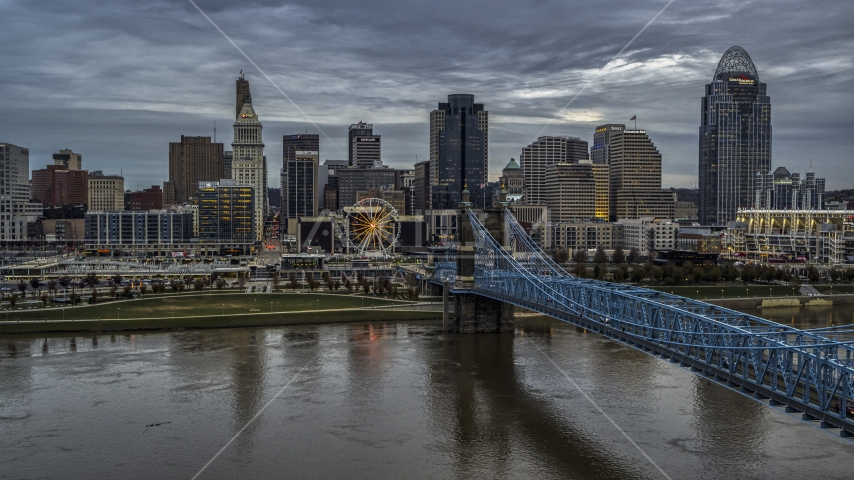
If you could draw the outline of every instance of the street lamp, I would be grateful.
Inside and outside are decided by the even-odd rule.
[[[117,308],[117,320],[121,319],[120,318],[120,308]]]

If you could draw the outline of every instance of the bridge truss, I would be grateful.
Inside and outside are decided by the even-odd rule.
[[[467,214],[475,236],[474,282],[470,292],[525,308],[601,334],[682,365],[760,400],[767,400],[772,405],[785,406],[788,413],[801,412],[804,420],[818,420],[823,428],[841,428],[840,435],[846,437],[854,436],[854,359],[850,329],[827,329],[801,330],[721,307],[649,289],[601,281],[574,278],[542,252],[526,233],[509,211],[505,210],[505,222],[510,238],[509,249],[503,248],[470,209]],[[442,261],[442,274],[449,278],[450,261]]]

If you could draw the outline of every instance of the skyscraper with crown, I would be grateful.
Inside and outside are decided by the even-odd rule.
[[[267,174],[267,165],[262,138],[262,126],[253,107],[252,99],[248,82],[242,73],[236,83],[238,112],[234,125],[232,172],[232,178],[240,185],[250,185],[254,187],[255,223],[256,239],[260,241],[263,237],[263,228],[268,209]]]

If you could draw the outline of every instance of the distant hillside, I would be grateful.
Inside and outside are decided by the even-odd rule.
[[[825,201],[844,201],[848,203],[850,209],[854,204],[854,189],[842,189],[844,190],[826,191],[825,194]]]

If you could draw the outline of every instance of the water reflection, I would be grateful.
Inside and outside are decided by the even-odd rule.
[[[550,397],[542,394],[529,383],[530,372],[520,372],[517,363],[517,350],[527,351],[526,355],[532,354],[531,345],[510,335],[444,335],[441,358],[431,362],[430,383],[447,387],[448,396],[437,396],[430,405],[433,427],[437,433],[452,431],[451,443],[444,448],[454,460],[454,477],[461,478],[476,476],[484,471],[509,472],[519,467],[513,457],[523,451],[537,459],[528,464],[528,473],[540,478],[644,478],[635,466],[627,464],[608,447],[576,425],[572,418],[559,410]],[[526,320],[525,329],[530,336],[552,332],[547,320]]]
[[[850,447],[816,429],[794,426],[772,410],[663,361],[594,334],[541,317],[521,318],[517,335],[457,335],[445,333],[432,323],[387,323],[236,329],[100,336],[0,337],[0,463],[17,477],[190,477],[300,372],[304,373],[212,464],[211,477],[268,478],[287,472],[292,477],[575,478],[654,478],[657,472],[543,355],[555,361],[674,478],[785,478],[788,472],[822,472],[821,455],[836,455],[840,469],[852,467]],[[807,314],[802,323],[820,326],[852,313],[801,309],[780,315]],[[795,461],[790,454],[794,447],[805,449]],[[122,459],[120,463],[102,462],[105,457]]]

